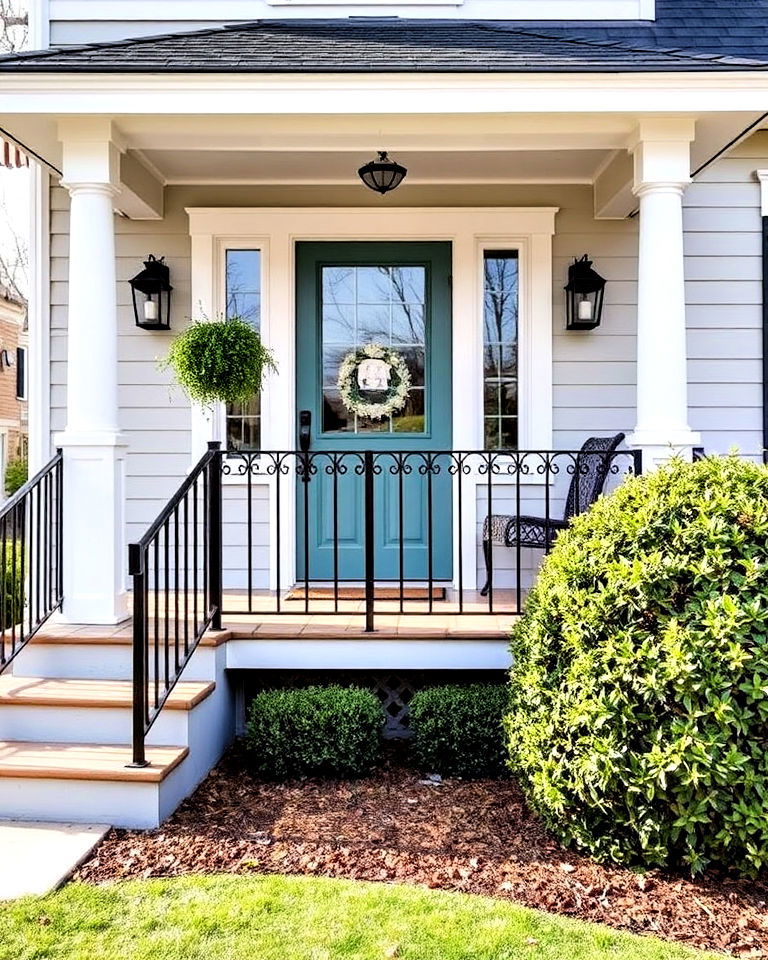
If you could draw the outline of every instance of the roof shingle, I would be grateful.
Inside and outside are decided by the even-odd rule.
[[[355,18],[328,20],[266,20],[176,34],[21,53],[0,57],[0,71],[49,72],[79,71],[100,72],[618,72],[768,70],[768,0],[662,0],[657,0],[657,21],[482,21]]]

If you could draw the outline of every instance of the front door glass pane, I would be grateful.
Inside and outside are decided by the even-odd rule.
[[[357,266],[335,265],[322,267],[322,358],[323,432],[328,433],[424,433],[426,429],[425,378],[427,341],[426,330],[426,267],[419,265],[375,265]],[[373,343],[388,347],[402,353],[411,374],[411,386],[405,406],[390,417],[378,420],[362,418],[346,409],[341,400],[337,384],[339,367],[349,353]]]

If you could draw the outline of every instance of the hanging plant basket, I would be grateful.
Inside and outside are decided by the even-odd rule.
[[[193,402],[206,405],[216,402],[230,403],[245,402],[261,391],[265,373],[277,370],[272,354],[264,345],[258,332],[246,321],[238,316],[224,319],[196,321],[173,340],[164,365],[172,370],[177,381]]]

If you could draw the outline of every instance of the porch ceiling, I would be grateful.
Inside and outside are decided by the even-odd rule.
[[[597,216],[614,218],[630,215],[635,203],[631,193],[631,160],[628,150],[641,113],[521,113],[519,99],[509,100],[510,112],[377,113],[377,99],[371,101],[371,113],[340,113],[164,114],[155,112],[103,115],[88,122],[106,123],[123,156],[123,167],[132,171],[127,181],[137,197],[124,193],[126,215],[153,219],[162,215],[162,188],[167,184],[357,184],[356,169],[380,149],[386,149],[409,168],[409,184],[589,183],[595,186]],[[696,120],[696,138],[691,147],[691,173],[696,171],[726,147],[736,142],[761,115],[741,111],[677,115]],[[62,167],[59,122],[73,115],[28,112],[2,113],[3,97],[0,93],[0,126],[59,171]]]
[[[373,151],[348,153],[327,151],[308,153],[294,151],[146,150],[139,154],[169,183],[210,183],[321,184],[351,184],[357,182],[356,168],[371,158]],[[477,150],[453,152],[397,151],[397,160],[408,167],[408,183],[425,183],[592,182],[607,154],[602,150],[534,151]]]

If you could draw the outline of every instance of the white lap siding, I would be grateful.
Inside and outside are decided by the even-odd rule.
[[[392,202],[416,205],[559,205],[554,242],[553,328],[554,446],[575,449],[590,435],[632,431],[635,417],[635,339],[637,221],[594,221],[589,186],[415,187]],[[688,282],[691,426],[702,433],[707,448],[726,450],[735,442],[746,452],[757,452],[761,446],[760,362],[760,229],[759,194],[752,171],[768,164],[768,143],[762,134],[708,171],[686,198],[686,257]],[[173,331],[179,331],[196,309],[190,302],[190,244],[185,206],[346,206],[367,202],[358,188],[205,187],[167,187],[165,219],[156,222],[116,219],[121,423],[129,444],[127,464],[127,520],[129,541],[139,537],[184,477],[191,461],[190,409],[186,399],[157,361],[166,355],[170,335],[135,328],[128,283],[148,253],[167,257],[173,286]],[[65,423],[68,214],[66,191],[54,188],[51,203],[51,381],[52,431],[62,429]],[[565,332],[563,287],[571,258],[589,253],[597,270],[608,280],[603,325],[592,333]],[[243,488],[225,488],[225,575],[228,586],[245,586],[246,532],[237,521],[237,499]],[[255,588],[267,586],[269,523],[268,491],[259,487],[253,504],[252,555]],[[552,515],[561,514],[568,478],[561,477],[552,492]],[[498,492],[497,507],[512,510],[514,489]],[[544,502],[541,486],[524,493],[532,509]],[[498,569],[511,568],[515,551],[498,551]],[[484,489],[478,489],[478,528],[485,514]],[[525,566],[532,571],[537,561],[536,554],[526,551]]]
[[[762,449],[762,233],[759,186],[755,178],[754,170],[768,166],[768,133],[758,133],[701,174],[688,189],[685,200],[684,220],[685,232],[690,427],[701,432],[705,449],[723,452],[736,446],[742,453],[758,455]]]

